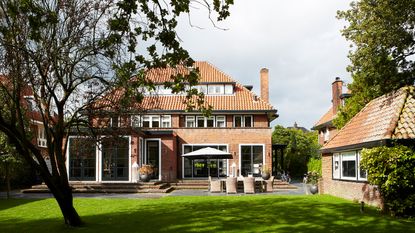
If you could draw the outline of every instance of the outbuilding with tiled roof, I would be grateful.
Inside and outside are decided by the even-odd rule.
[[[384,145],[388,146],[393,143],[402,143],[415,142],[415,92],[413,86],[408,86],[376,98],[370,102],[357,114],[332,138],[321,149],[323,160],[323,176],[321,184],[321,192],[355,200],[363,201],[378,206],[382,204],[378,190],[374,187],[367,183],[367,176],[366,171],[360,168],[360,153],[361,149]]]

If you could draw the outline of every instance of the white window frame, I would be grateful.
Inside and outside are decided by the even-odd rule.
[[[366,178],[361,178],[360,175],[360,169],[361,151],[359,150],[354,150],[352,151],[347,151],[336,153],[333,154],[332,159],[332,178],[338,180],[359,181],[363,182],[367,181],[367,177]],[[355,161],[355,176],[352,177],[343,175],[343,162],[345,161]],[[335,164],[336,160],[338,163],[338,170],[335,169]]]
[[[142,117],[139,115],[132,115],[131,118],[131,126],[134,127],[142,127]]]
[[[234,86],[231,84],[225,84],[224,87],[224,94],[227,95],[233,95],[234,93]]]
[[[239,144],[239,158],[238,156],[239,162],[239,176],[241,176],[241,172],[242,168],[241,169],[242,161],[242,157],[241,159],[242,153],[242,146],[262,146],[263,150],[263,163],[259,165],[264,166],[264,165],[269,166],[266,163],[266,156],[265,158],[266,153],[266,149],[265,144]],[[254,167],[254,163],[252,166]],[[252,157],[252,154],[251,155]]]
[[[184,151],[184,147],[187,146],[226,146],[227,151],[225,152],[229,153],[229,144],[210,143],[209,143],[205,143],[201,144],[182,144],[182,154]],[[192,178],[186,177],[184,175],[184,159],[182,159],[182,179],[192,179]],[[229,164],[229,159],[226,159],[227,161],[226,176],[229,176],[229,169],[230,165]],[[192,177],[193,177],[193,165],[192,167]]]
[[[233,126],[235,127],[240,128],[252,128],[254,127],[253,122],[254,122],[253,117],[253,115],[234,115],[233,118]],[[250,125],[252,126],[247,127],[245,121],[246,116],[251,118]],[[236,124],[236,117],[241,117],[241,126],[239,127],[239,126],[237,127]]]
[[[216,127],[221,128],[226,128],[226,116],[222,115],[218,115],[220,116],[216,116],[216,121],[215,123]],[[219,126],[220,124],[218,123],[223,123],[223,126]]]
[[[189,128],[193,128],[196,127],[196,123],[195,116],[186,116],[185,119],[185,127]],[[190,123],[192,123],[192,126],[189,126]]]
[[[205,128],[206,126],[206,117],[202,116],[196,116],[195,127],[200,128]],[[203,119],[203,125],[201,126],[199,126],[199,119]]]
[[[161,115],[160,118],[161,123],[160,126],[162,128],[171,128],[171,115]],[[164,124],[166,123],[167,125],[165,126]]]
[[[339,153],[335,153],[334,155],[333,153],[332,168],[332,175],[333,179],[340,179],[341,175],[340,177],[341,170],[340,155]],[[336,163],[337,161],[337,165]],[[337,170],[336,168],[337,166]]]
[[[47,140],[46,135],[45,128],[44,126],[39,124],[38,126],[37,139],[37,143],[38,147],[46,148],[47,146]]]
[[[361,163],[361,151],[358,151],[357,154],[357,158],[358,162],[357,166],[358,180],[361,181],[367,181],[367,170],[366,173],[366,178],[363,178],[359,175],[361,175],[360,169]]]
[[[209,95],[223,95],[224,93],[224,85],[222,84],[220,85],[216,84],[212,84],[214,85],[209,85],[207,86],[208,94]]]
[[[328,141],[330,138],[330,132],[328,128],[326,128],[323,134],[324,140],[324,142]]]
[[[120,127],[120,122],[121,120],[119,116],[114,117],[116,116],[112,117],[110,117],[110,126],[114,128],[116,128]],[[117,123],[118,124],[114,125],[113,120],[116,119],[117,119]]]

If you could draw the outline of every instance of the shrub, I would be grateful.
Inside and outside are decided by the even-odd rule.
[[[310,158],[310,159],[307,164],[308,172],[315,172],[319,174],[321,177],[322,171],[322,162],[320,158]]]
[[[379,147],[362,150],[362,157],[361,164],[363,168],[367,170],[368,174],[368,180],[372,185],[377,185],[381,195],[384,200],[385,209],[390,211],[391,215],[404,216],[415,216],[415,154],[413,150],[405,146],[401,146],[389,147]]]

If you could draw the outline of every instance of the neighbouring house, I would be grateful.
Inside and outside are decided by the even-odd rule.
[[[375,99],[370,102],[356,115],[331,139],[322,147],[322,179],[320,192],[354,200],[363,201],[370,204],[380,206],[382,203],[378,190],[367,182],[367,175],[365,170],[361,169],[360,164],[360,153],[363,148],[369,148],[384,145],[389,146],[392,142],[413,145],[415,137],[415,98],[414,87],[403,87],[403,88]]]
[[[332,84],[332,105],[328,111],[316,122],[312,129],[318,131],[318,141],[321,146],[328,141],[336,135],[338,131],[333,124],[333,120],[336,116],[337,112],[338,112],[340,107],[343,106],[346,98],[350,97],[350,93],[348,92],[347,87],[344,91],[345,83],[338,77],[337,76]]]
[[[310,131],[304,127],[298,126],[297,122],[294,122],[293,126],[287,127],[287,129],[293,129],[300,130],[304,133],[306,133]]]
[[[277,116],[277,110],[269,104],[269,83],[268,70],[264,68],[260,72],[261,94],[260,98],[251,91],[252,86],[244,86],[207,62],[196,62],[195,66],[200,70],[200,80],[196,88],[205,94],[205,102],[213,107],[212,115],[208,117],[204,116],[198,111],[186,111],[185,95],[175,94],[161,84],[169,80],[172,75],[182,71],[171,68],[149,70],[145,76],[155,83],[155,93],[147,93],[141,103],[134,104],[131,111],[116,116],[116,110],[112,111],[112,115],[101,115],[93,117],[94,124],[102,128],[108,128],[117,129],[122,137],[116,142],[112,139],[107,139],[103,133],[98,145],[92,140],[85,136],[73,135],[68,138],[67,168],[70,181],[115,182],[137,182],[136,169],[145,164],[150,164],[156,167],[152,179],[169,182],[181,179],[208,178],[208,169],[212,177],[236,176],[252,174],[256,176],[260,176],[260,167],[264,165],[272,167],[272,143],[271,139],[272,131],[270,124]],[[212,147],[232,154],[232,159],[196,159],[192,160],[182,157],[182,155],[205,147]]]

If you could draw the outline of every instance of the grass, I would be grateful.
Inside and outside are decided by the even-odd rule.
[[[354,233],[383,232],[415,232],[415,223],[409,220],[397,219],[382,215],[375,208],[366,208],[365,213],[360,213],[359,204],[330,196],[323,195],[311,196],[275,196],[271,195],[259,196],[185,197],[166,197],[158,199],[110,199],[78,198],[74,200],[76,208],[86,223],[84,227],[76,229],[64,226],[60,211],[54,199],[22,199],[0,200],[0,232],[40,232],[44,233],[63,232],[77,233],[90,232],[110,233],[133,232],[285,232],[289,233],[300,232],[350,232]]]

